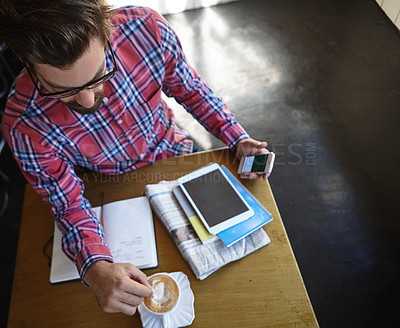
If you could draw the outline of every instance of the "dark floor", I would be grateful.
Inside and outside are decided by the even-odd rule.
[[[398,327],[400,323],[398,312],[400,305],[400,237],[400,213],[398,201],[400,178],[399,162],[400,134],[400,33],[373,0],[259,0],[246,0],[209,8],[171,15],[167,17],[178,33],[189,58],[200,74],[227,103],[238,119],[254,138],[267,141],[278,157],[270,182],[315,311],[321,327]],[[1,304],[8,303],[22,201],[21,189],[23,182],[20,175],[11,170],[11,206],[1,220]],[[214,148],[222,144],[208,137],[178,109],[178,122],[187,127],[203,148]],[[7,307],[2,306],[0,326],[5,325]],[[9,164],[2,154],[1,169]]]

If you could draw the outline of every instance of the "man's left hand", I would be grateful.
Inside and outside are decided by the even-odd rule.
[[[266,148],[267,146],[267,142],[263,142],[257,141],[253,139],[246,139],[239,142],[236,147],[236,157],[239,161],[243,156],[251,155],[262,154],[270,153]],[[246,179],[257,179],[262,178],[266,181],[270,174],[245,173],[241,173],[239,177]]]

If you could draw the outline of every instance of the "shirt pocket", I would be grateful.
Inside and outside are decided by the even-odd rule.
[[[154,93],[147,97],[139,97],[132,108],[126,112],[124,122],[130,126],[127,132],[127,138],[133,146],[140,159],[141,159],[147,154],[155,149],[155,145],[157,145],[162,138],[162,131],[164,130],[160,124],[160,115],[164,115],[162,111],[160,113],[161,101],[161,89],[157,89]]]

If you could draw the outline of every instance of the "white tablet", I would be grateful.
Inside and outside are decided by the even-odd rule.
[[[178,181],[182,190],[207,229],[212,234],[216,234],[237,224],[253,216],[254,212],[233,185],[217,163],[212,163],[181,178]]]

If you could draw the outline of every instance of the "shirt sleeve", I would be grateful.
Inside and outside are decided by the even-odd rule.
[[[165,75],[163,87],[163,91],[168,97],[173,97],[208,131],[218,138],[233,150],[238,142],[249,137],[243,127],[238,123],[221,98],[216,96],[211,89],[201,78],[189,64],[182,49],[179,39],[171,27],[160,14],[155,13],[157,22],[160,32],[161,44],[165,59]]]
[[[100,260],[114,261],[105,243],[102,227],[87,199],[83,197],[84,186],[82,181],[75,173],[74,166],[50,148],[46,147],[30,136],[3,123],[4,133],[16,160],[27,180],[46,203],[49,203],[57,225],[63,235],[62,246],[64,252],[76,265],[82,281],[86,271],[93,262]]]

